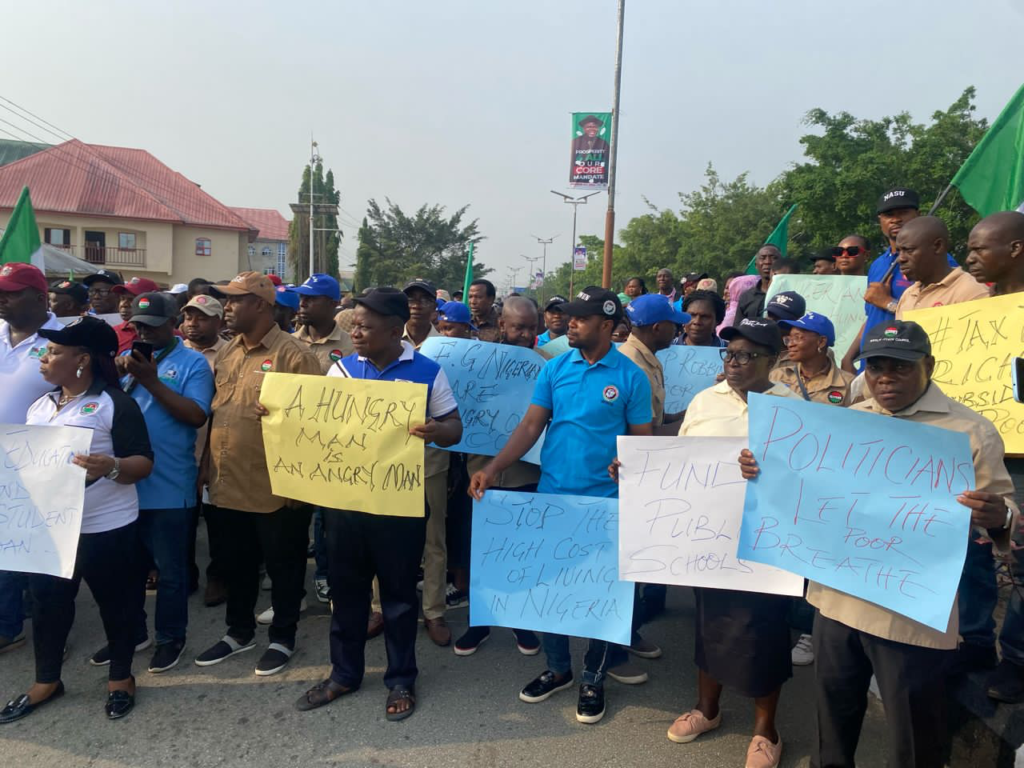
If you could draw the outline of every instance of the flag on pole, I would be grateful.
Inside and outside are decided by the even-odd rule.
[[[28,189],[26,185],[22,191],[12,213],[6,229],[0,239],[0,264],[5,263],[17,262],[30,263],[32,255],[41,248],[41,243],[38,229]]]
[[[791,216],[798,206],[798,204],[793,204],[769,236],[765,241],[764,245],[775,245],[784,257],[787,253],[788,237],[788,224]],[[751,259],[744,273],[752,275],[757,273],[755,266],[756,253]]]
[[[965,201],[983,217],[999,211],[1019,209],[1024,201],[1024,85],[1013,97],[993,123],[954,177],[951,184],[957,187]]]
[[[474,246],[473,242],[470,242],[469,246],[466,270],[465,274],[463,296],[463,302],[468,305],[469,293],[471,283],[473,279],[473,256]]]

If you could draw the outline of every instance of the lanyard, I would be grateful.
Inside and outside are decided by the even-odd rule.
[[[153,360],[154,365],[158,367],[161,361],[165,359],[175,349],[178,342],[177,337],[173,337],[171,343],[162,350]],[[134,377],[130,377],[131,379],[124,387],[125,394],[131,394],[138,382]]]
[[[801,391],[803,397],[806,401],[810,401],[811,399],[803,382],[803,380],[799,369],[799,365],[797,365],[796,370],[797,382]]]

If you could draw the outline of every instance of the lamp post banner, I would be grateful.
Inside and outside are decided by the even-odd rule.
[[[575,188],[586,188],[596,190],[604,190],[608,188],[612,116],[610,112],[580,112],[572,114],[572,136],[569,186]]]

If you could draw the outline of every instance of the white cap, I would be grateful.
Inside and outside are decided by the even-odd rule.
[[[184,293],[188,292],[188,288],[187,284],[179,283],[170,288],[167,292],[173,295]]]

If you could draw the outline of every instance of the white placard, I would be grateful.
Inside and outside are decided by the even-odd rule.
[[[85,487],[85,469],[70,463],[75,453],[88,453],[92,436],[90,429],[61,426],[0,425],[0,570],[37,573],[69,578],[73,575],[81,526]]]
[[[740,451],[748,445],[746,437],[618,437],[619,477],[619,576],[621,580],[688,586],[695,586],[798,596],[803,595],[803,577],[772,567],[736,558],[746,487],[737,462]]]

